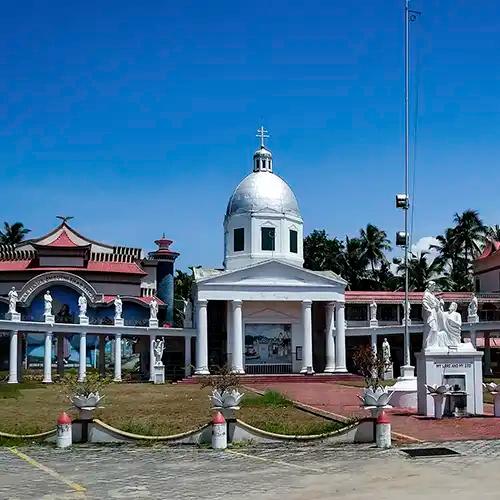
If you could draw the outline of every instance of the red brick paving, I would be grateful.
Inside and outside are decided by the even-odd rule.
[[[392,431],[418,440],[427,441],[469,440],[480,439],[500,439],[500,418],[494,418],[491,414],[491,405],[485,405],[485,412],[490,414],[483,417],[472,417],[457,419],[447,419],[437,420],[419,416],[406,410],[393,409],[391,411]],[[346,417],[355,416],[368,416],[367,411],[360,408],[357,395],[361,393],[361,388],[343,385],[336,383],[309,383],[305,384],[273,382],[264,384],[250,384],[254,388],[261,391],[270,388],[283,393],[291,399],[325,411]]]

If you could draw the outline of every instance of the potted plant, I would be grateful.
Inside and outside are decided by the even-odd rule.
[[[70,400],[74,407],[78,409],[80,414],[80,419],[91,419],[93,411],[97,408],[100,402],[103,398],[102,391],[103,387],[110,382],[110,378],[102,377],[96,373],[88,373],[84,381],[78,381],[77,375],[67,375],[61,380],[66,396]]]
[[[353,362],[357,371],[363,376],[365,383],[365,387],[361,396],[357,395],[361,401],[364,408],[371,410],[372,416],[377,416],[381,409],[389,407],[388,403],[392,395],[387,388],[382,385],[382,378],[383,374],[387,369],[388,360],[386,360],[381,356],[374,352],[371,346],[365,345],[356,349],[353,355]]]
[[[218,369],[217,373],[203,378],[201,383],[201,387],[212,387],[212,393],[209,397],[210,400],[214,409],[223,409],[234,410],[239,409],[240,402],[244,395],[237,390],[241,385],[240,377],[235,373],[231,371],[227,365],[225,365]]]

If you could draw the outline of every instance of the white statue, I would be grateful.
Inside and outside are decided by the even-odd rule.
[[[369,307],[370,311],[370,321],[374,322],[377,321],[377,305],[375,301],[373,300]]]
[[[82,294],[79,298],[78,300],[79,312],[79,316],[82,317],[86,317],[87,309],[87,301],[86,297]]]
[[[16,313],[16,307],[18,300],[18,294],[15,288],[16,287],[12,287],[8,294],[9,302],[9,308],[8,312],[12,314],[12,313]]]
[[[120,295],[117,295],[114,301],[115,311],[115,320],[123,319],[122,318],[122,301],[120,297]]]
[[[468,316],[471,317],[476,317],[478,312],[478,301],[477,296],[473,294],[472,298],[468,306]]]
[[[444,311],[444,301],[439,299],[434,295],[435,283],[430,281],[424,293],[422,306],[423,310],[424,328],[424,340],[423,345],[424,349],[446,349],[453,346],[459,346],[461,343],[461,317],[457,310],[457,304],[452,302],[448,312]]]
[[[159,366],[163,365],[162,360],[164,349],[164,339],[162,338],[160,339],[156,339],[154,342],[153,350],[154,354],[154,359],[155,357],[154,364],[155,366]]]
[[[153,320],[157,320],[158,308],[158,303],[155,298],[153,298],[150,303],[150,319]]]
[[[407,302],[403,301],[403,325],[405,321],[407,321],[409,325],[410,321],[411,305],[409,301],[408,302],[408,306],[406,309],[406,303]]]
[[[391,350],[390,345],[387,339],[388,338],[384,338],[382,345],[382,356],[384,363],[386,366],[390,365],[391,361]]]
[[[188,300],[184,299],[183,316],[183,327],[186,328],[192,328],[192,304],[191,300]]]
[[[44,316],[52,316],[52,302],[53,300],[49,290],[47,290],[44,296]]]

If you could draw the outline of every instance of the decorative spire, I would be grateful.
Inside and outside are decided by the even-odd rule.
[[[269,137],[268,131],[262,126],[257,130],[256,137],[260,138],[260,148],[255,152],[253,157],[254,161],[253,172],[272,172],[272,155],[270,150],[265,146],[264,139]]]

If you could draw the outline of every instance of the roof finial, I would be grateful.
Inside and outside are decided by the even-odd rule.
[[[73,216],[63,216],[60,215],[56,216],[56,218],[61,219],[63,224],[65,224],[70,220],[74,218]]]
[[[269,138],[269,135],[267,130],[262,126],[257,130],[257,134],[256,137],[259,137],[261,141],[261,147],[265,147],[264,140],[265,138]]]

